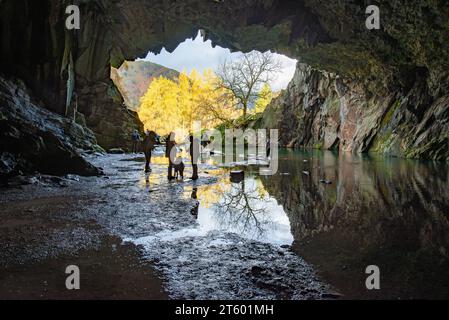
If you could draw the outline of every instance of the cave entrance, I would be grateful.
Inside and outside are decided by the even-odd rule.
[[[185,39],[172,53],[163,48],[160,53],[150,52],[145,56],[132,61],[126,61],[118,68],[111,68],[111,78],[122,95],[127,108],[137,112],[146,129],[155,131],[162,136],[174,130],[189,131],[193,121],[201,121],[203,128],[208,129],[225,123],[239,125],[247,121],[253,121],[261,117],[267,105],[287,87],[295,73],[297,61],[277,53],[253,51],[249,53],[235,52],[215,45],[209,40],[205,40],[200,30],[195,38]],[[251,80],[259,76],[256,82]],[[262,70],[264,63],[266,70]]]

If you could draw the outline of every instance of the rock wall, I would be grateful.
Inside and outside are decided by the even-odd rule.
[[[235,50],[272,50],[294,57],[313,68],[338,74],[341,78],[342,90],[328,96],[319,95],[320,99],[334,105],[338,95],[343,115],[338,123],[336,114],[326,118],[334,118],[335,123],[322,126],[308,122],[322,119],[310,116],[279,123],[284,129],[283,140],[306,145],[315,144],[336,145],[336,135],[343,150],[363,151],[373,148],[381,152],[417,157],[441,158],[447,147],[445,132],[447,114],[445,107],[449,86],[449,8],[445,0],[423,1],[411,3],[406,0],[378,1],[381,12],[381,30],[368,31],[365,27],[367,1],[345,0],[336,2],[321,0],[228,0],[224,1],[200,0],[76,0],[72,1],[48,0],[2,0],[0,4],[0,65],[3,73],[22,79],[45,104],[50,109],[63,115],[68,95],[73,92],[79,94],[80,110],[85,116],[87,124],[95,133],[100,143],[107,148],[128,144],[130,131],[142,128],[135,114],[127,111],[121,97],[110,78],[110,66],[117,68],[125,61],[145,56],[149,50],[159,52],[164,45],[169,52],[187,38],[195,36],[199,30],[215,44]],[[81,30],[67,31],[64,26],[66,16],[65,7],[69,4],[78,4],[81,11]],[[391,115],[392,122],[387,124],[390,110],[396,101],[400,101],[399,111]],[[313,73],[308,84],[312,92],[318,75]],[[308,100],[307,104],[318,106],[321,102]],[[283,113],[298,114],[295,107]],[[416,128],[396,128],[398,123]],[[434,118],[439,124],[428,129]],[[285,128],[295,129],[297,133],[288,133]],[[285,99],[301,101],[300,96]],[[369,116],[363,124],[360,116]],[[375,109],[366,112],[364,106]],[[313,126],[314,132],[305,132]],[[416,144],[417,152],[410,150]]]
[[[242,2],[238,0],[226,1],[179,0],[171,1],[155,0],[151,1],[139,0],[76,0],[72,1],[50,0],[2,0],[0,4],[0,37],[2,41],[0,52],[0,68],[6,75],[21,78],[45,104],[51,110],[63,115],[69,91],[78,94],[80,111],[85,115],[87,125],[94,131],[100,144],[106,148],[128,145],[130,133],[135,129],[142,129],[142,125],[135,114],[126,110],[121,97],[110,78],[111,66],[117,68],[125,61],[145,56],[149,50],[158,52],[164,47],[170,52],[187,38],[196,36],[199,29],[203,29],[205,35],[216,43],[233,50],[274,49],[288,51],[290,38],[303,38],[307,44],[327,39],[325,32],[321,32],[318,20],[301,2],[267,1],[254,0]],[[70,4],[79,5],[81,13],[81,30],[67,31],[64,26],[66,17],[65,8]],[[69,85],[70,71],[73,67],[74,76]],[[305,26],[292,28],[294,23]]]
[[[47,174],[61,175],[66,174],[75,174],[87,176],[100,175],[100,171],[85,160],[79,153],[78,149],[95,151],[100,150],[93,134],[89,129],[60,116],[42,107],[42,105],[29,95],[28,90],[21,81],[6,80],[0,77],[0,180],[7,178],[14,175],[32,173],[36,171]]]
[[[262,123],[263,127],[280,129],[281,145],[289,147],[309,147],[319,149],[334,149],[347,152],[375,152],[403,157],[439,160],[449,160],[449,94],[436,97],[431,96],[426,85],[422,81],[426,78],[416,75],[415,85],[408,91],[382,89],[371,95],[359,82],[346,80],[332,73],[317,70],[303,64],[298,64],[294,78],[286,90],[270,104],[265,112]]]
[[[80,103],[80,111],[85,115],[87,126],[93,130],[100,146],[106,149],[119,148],[126,150],[131,150],[131,133],[135,130],[143,132],[143,125],[138,118],[137,113],[127,108],[119,91],[113,84],[108,82],[97,82],[84,86],[80,90],[79,105]]]

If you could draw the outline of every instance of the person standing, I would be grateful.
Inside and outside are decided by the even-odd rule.
[[[194,181],[199,179],[198,174],[198,164],[200,156],[200,143],[198,139],[197,139],[192,135],[191,134],[189,138],[190,142],[190,154],[193,171],[192,180],[194,180]]]
[[[134,131],[131,136],[132,142],[132,153],[137,154],[139,150],[139,143],[141,139],[140,135],[138,131],[139,130],[134,130]]]
[[[147,173],[151,172],[151,167],[150,169],[152,155],[152,151],[154,150],[157,140],[157,136],[155,132],[153,131],[147,131],[143,143],[143,151],[145,155],[146,162],[145,169],[145,173]]]
[[[176,136],[174,132],[171,132],[169,136],[166,139],[166,151],[165,155],[167,159],[168,157],[169,162],[168,169],[168,179],[171,180],[175,179],[173,174],[174,162],[174,161],[176,157],[176,152],[173,156],[172,153],[173,148],[176,148],[176,144],[175,140]]]

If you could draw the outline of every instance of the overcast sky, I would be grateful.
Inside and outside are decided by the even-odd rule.
[[[158,56],[150,52],[144,60],[147,60],[178,71],[180,72],[185,71],[189,73],[194,68],[201,72],[206,69],[211,68],[216,71],[218,67],[225,59],[231,59],[236,57],[239,53],[231,53],[230,50],[217,46],[213,49],[211,40],[205,42],[199,33],[196,39],[188,39],[179,45],[177,49],[171,54],[164,49]],[[295,71],[296,61],[283,55],[275,54],[283,65],[282,72],[277,75],[276,80],[271,83],[272,89],[276,91],[286,88],[288,84],[293,77]]]

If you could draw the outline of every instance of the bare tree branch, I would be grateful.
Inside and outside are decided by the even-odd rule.
[[[262,87],[272,81],[274,75],[280,72],[281,68],[281,64],[270,51],[263,53],[255,51],[242,54],[240,58],[234,61],[225,60],[220,67],[217,74],[219,78],[218,86],[231,92],[237,102],[239,108],[243,109],[243,116],[246,117],[248,109],[259,98]]]

